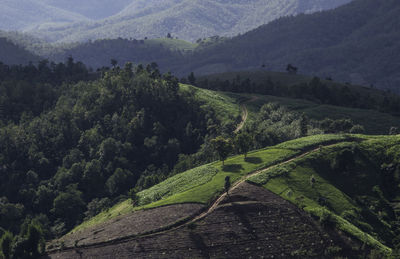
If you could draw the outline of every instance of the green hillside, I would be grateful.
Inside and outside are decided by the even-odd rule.
[[[178,79],[169,73],[161,74],[156,64],[133,66],[130,62],[123,67],[104,68],[95,78],[82,63],[69,58],[66,63],[53,64],[42,60],[38,66],[0,66],[0,146],[0,198],[0,209],[5,216],[0,218],[0,231],[3,239],[8,240],[15,251],[22,251],[20,239],[29,239],[34,230],[40,238],[33,248],[36,252],[40,241],[56,239],[75,228],[75,232],[136,210],[185,203],[194,203],[197,208],[206,207],[222,195],[225,183],[243,183],[248,177],[262,175],[263,170],[275,165],[289,163],[291,159],[300,158],[333,144],[350,142],[356,145],[375,139],[390,144],[396,136],[367,137],[347,133],[389,133],[383,126],[383,118],[388,120],[385,125],[396,126],[396,116],[374,110],[358,109],[323,104],[316,98],[297,99],[260,94],[256,85],[250,84],[252,92],[239,92],[214,91],[179,83]],[[395,243],[387,241],[396,234],[394,226],[391,236],[382,236],[375,226],[382,223],[370,221],[369,217],[357,218],[362,223],[350,221],[357,227],[369,225],[361,230],[368,232],[374,239],[367,238],[367,244],[380,243],[393,248]],[[358,104],[370,105],[366,100],[350,93],[357,92],[358,87],[338,85],[327,88],[340,100],[355,98]],[[385,190],[396,192],[396,188],[385,186],[386,179],[374,178],[387,201],[396,202]],[[272,88],[281,94],[284,89],[290,98],[293,86],[289,82],[289,75],[278,74],[288,80],[282,87]],[[220,84],[226,89],[239,90],[244,85],[231,82]],[[307,93],[318,80],[313,79],[296,93]],[[393,217],[382,218],[387,224],[395,226]],[[324,118],[318,116],[319,109],[327,113]],[[340,217],[342,212],[334,209],[330,211]],[[391,171],[390,156],[385,163]],[[390,134],[396,134],[399,130],[393,127]],[[395,97],[384,93],[388,101]],[[374,123],[371,116],[382,119]],[[247,158],[243,159],[242,153],[247,153]],[[372,94],[375,90],[364,89]],[[387,249],[379,244],[382,251]],[[131,196],[136,206],[132,206]],[[376,159],[375,163],[384,164]]]
[[[261,185],[295,204],[318,219],[324,227],[339,229],[355,240],[359,240],[374,249],[388,255],[397,243],[395,243],[397,218],[394,209],[400,194],[396,163],[400,145],[400,136],[379,136],[375,137],[360,135],[321,135],[294,140],[249,153],[247,159],[242,156],[235,156],[226,160],[224,165],[219,161],[176,175],[153,187],[138,193],[139,206],[133,208],[131,200],[123,202],[85,222],[73,230],[73,233],[106,221],[114,217],[126,214],[132,211],[180,203],[201,203],[207,205],[216,199],[224,190],[224,178],[229,175],[233,185],[237,182],[242,181],[252,172],[253,176],[247,181]]]
[[[336,145],[322,148],[318,151],[284,165],[266,171],[250,179],[248,181],[261,185],[295,204],[327,224],[331,224],[338,229],[356,238],[372,244],[377,248],[386,249],[373,238],[380,240],[382,244],[392,247],[397,246],[396,236],[398,235],[396,209],[399,197],[397,163],[400,140],[398,136],[392,137],[369,137],[363,136],[363,142],[346,142]]]
[[[246,103],[249,114],[248,121],[252,123],[256,119],[261,107],[266,104],[271,103],[276,103],[300,114],[303,113],[311,119],[320,121],[327,118],[335,120],[342,119],[351,119],[354,123],[362,125],[365,129],[365,133],[370,134],[388,134],[391,127],[400,127],[400,122],[398,116],[376,110],[346,107],[339,106],[335,105],[323,104],[314,101],[283,97],[268,95],[214,91],[195,87],[187,85],[182,85],[181,89],[187,91],[191,91],[195,94],[196,98],[200,100],[205,104],[210,106],[214,109],[219,120],[225,123],[237,120],[241,113],[240,105],[242,101],[250,100],[256,96],[256,99]],[[282,82],[290,84],[293,77],[278,73]],[[302,76],[298,76],[299,81],[294,80],[292,83],[311,80]],[[372,90],[378,98],[382,92]],[[370,92],[371,90],[360,88],[356,89]],[[273,75],[273,73],[266,73],[269,75]],[[215,76],[217,79],[222,77]],[[224,77],[219,81],[223,81]],[[277,80],[277,77],[272,77]]]
[[[396,0],[381,1],[377,0],[357,0],[333,10],[307,15],[302,15],[282,18],[244,34],[223,42],[210,48],[201,50],[196,54],[186,58],[184,68],[175,67],[175,69],[187,74],[191,71],[202,73],[222,72],[236,70],[255,69],[260,68],[263,63],[268,70],[283,71],[289,63],[297,66],[302,74],[317,75],[324,78],[329,77],[346,82],[359,83],[368,85],[373,84],[380,88],[396,90],[399,83],[399,76],[398,57],[392,53],[399,53],[399,22],[399,6]]]

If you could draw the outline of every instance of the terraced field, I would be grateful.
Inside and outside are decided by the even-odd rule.
[[[313,220],[295,206],[276,195],[262,188],[247,183],[243,183],[231,193],[216,210],[203,219],[196,222],[169,230],[112,243],[70,248],[60,252],[49,254],[48,258],[116,258],[176,258],[224,258],[273,257],[314,256],[319,257],[330,256],[329,248],[339,245],[347,249],[347,245],[341,236],[326,234]]]
[[[133,207],[130,200],[125,201],[89,220],[61,239],[53,242],[48,246],[49,258],[110,258],[117,254],[119,258],[140,257],[175,258],[214,258],[224,257],[239,258],[257,255],[281,257],[292,256],[325,256],[357,253],[375,250],[382,254],[390,255],[391,250],[386,236],[377,230],[383,224],[389,224],[389,218],[376,218],[377,222],[371,222],[362,217],[355,220],[346,216],[352,211],[362,211],[363,205],[352,200],[357,197],[349,192],[353,180],[361,181],[365,185],[369,182],[377,181],[373,167],[369,173],[345,180],[326,177],[328,173],[320,170],[318,161],[328,161],[349,148],[363,154],[359,163],[375,160],[374,156],[383,156],[391,160],[400,147],[400,136],[320,135],[287,142],[267,149],[251,152],[246,160],[241,156],[229,158],[223,167],[219,161],[175,176],[137,195],[142,198],[150,195],[155,199],[138,207]],[[227,195],[223,190],[225,176],[230,176],[233,185]],[[360,188],[356,190],[373,199],[375,194],[368,188]],[[369,152],[374,152],[369,159],[365,158]],[[196,181],[189,181],[191,175]],[[334,230],[341,230],[342,236]],[[325,204],[321,204],[322,197]]]

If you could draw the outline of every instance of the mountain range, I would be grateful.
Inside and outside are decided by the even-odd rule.
[[[171,71],[180,76],[185,76],[193,71],[197,75],[223,72],[235,70],[263,69],[283,72],[289,63],[299,67],[299,73],[318,76],[324,78],[328,77],[344,82],[365,85],[373,85],[379,88],[397,91],[400,80],[400,63],[396,55],[400,50],[399,42],[400,6],[397,0],[382,1],[374,0],[356,0],[333,10],[280,18],[241,35],[231,38],[215,38],[211,40],[203,40],[197,44],[174,39],[143,40],[124,40],[120,39],[95,41],[80,44],[66,45],[61,48],[45,47],[38,41],[16,34],[10,36],[13,42],[26,47],[37,54],[52,60],[62,61],[71,56],[94,68],[109,65],[110,59],[117,59],[122,66],[125,62],[143,63],[157,62],[163,71]],[[136,0],[119,13],[122,15],[132,9],[143,14],[148,10],[157,11],[151,8],[151,1],[140,6]],[[163,1],[162,6],[178,4],[172,1]],[[37,51],[35,47],[41,45],[41,50]],[[36,42],[28,46],[29,41]]]
[[[21,0],[13,1],[7,0],[0,3],[0,16],[3,20],[1,30],[21,30],[53,42],[67,42],[82,41],[105,38],[133,38],[140,39],[146,37],[152,38],[165,36],[169,32],[175,37],[192,41],[202,38],[216,35],[225,36],[232,36],[243,33],[283,16],[289,16],[301,13],[310,13],[333,8],[351,1],[352,0],[256,0],[252,1],[244,0],[237,1],[227,0],[138,0],[98,1],[89,0],[81,1],[67,1],[43,0],[39,1],[27,0]]]
[[[284,71],[289,63],[298,66],[300,73],[325,77],[333,77],[338,80],[362,84],[373,84],[385,89],[395,89],[400,83],[400,61],[397,53],[400,53],[400,2],[395,0],[380,1],[376,0],[358,0],[333,10],[307,15],[281,18],[242,35],[204,49],[187,58],[184,73],[192,71],[202,74],[235,70],[260,69],[262,65],[268,70]]]
[[[82,15],[52,6],[48,5],[41,1],[25,0],[2,0],[0,4],[0,29],[5,30],[29,30],[33,26],[42,25],[50,23],[54,25],[57,24],[64,24],[68,23],[88,21],[89,19]]]

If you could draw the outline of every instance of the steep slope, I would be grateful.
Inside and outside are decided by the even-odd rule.
[[[5,64],[12,65],[27,64],[30,62],[35,62],[39,60],[40,59],[39,57],[20,47],[14,44],[7,39],[5,38],[0,37],[0,62],[4,63]]]
[[[133,2],[118,14],[101,21],[78,24],[72,24],[65,26],[53,26],[43,27],[33,32],[52,41],[78,41],[90,39],[125,37],[138,39],[146,37],[152,38],[165,36],[169,31],[174,36],[188,40],[196,40],[200,38],[216,35],[230,36],[245,32],[282,16],[293,15],[304,12],[313,12],[336,7],[352,0],[341,0],[337,1],[319,0],[306,1],[292,0],[279,1],[275,0],[240,1],[231,1],[227,0],[211,1],[174,0],[162,1],[158,0],[148,1],[138,0]]]
[[[0,29],[5,30],[24,30],[45,24],[64,24],[74,22],[78,22],[87,21],[88,19],[81,15],[58,8],[47,5],[40,1],[28,0],[3,0],[0,4]]]
[[[190,225],[152,235],[134,238],[125,241],[93,246],[79,246],[63,251],[49,254],[48,258],[88,258],[92,257],[105,258],[110,258],[116,255],[120,258],[217,258],[243,258],[259,256],[260,257],[317,256],[321,257],[327,254],[329,248],[338,245],[348,249],[342,240],[336,235],[330,235],[326,233],[310,218],[290,203],[263,189],[249,184],[243,184],[238,188],[230,193],[230,199],[226,199],[217,209],[205,218]],[[148,212],[158,214],[157,209],[153,209]]]
[[[397,203],[399,179],[392,175],[396,167],[388,163],[395,163],[400,145],[399,136],[383,136],[375,137],[356,135],[324,135],[299,139],[261,150],[251,152],[245,160],[242,156],[230,157],[225,164],[218,162],[208,165],[209,170],[216,167],[219,171],[211,178],[199,184],[197,170],[176,175],[166,181],[139,193],[139,207],[133,207],[130,200],[121,203],[95,217],[61,239],[52,243],[49,248],[49,258],[72,258],[96,256],[107,259],[113,253],[124,259],[130,256],[151,257],[221,257],[240,258],[257,255],[270,257],[305,256],[327,257],[340,256],[352,257],[356,254],[369,254],[373,248],[375,254],[389,255],[395,243],[393,238],[397,230],[398,217],[394,212],[393,202]],[[161,214],[169,218],[164,225],[143,226],[139,223],[125,224],[119,222],[144,214],[148,215],[148,222],[158,222]],[[177,204],[181,204],[183,210],[176,222],[171,221],[171,213]],[[230,176],[232,186],[227,194],[223,190],[225,176]],[[207,209],[197,217],[194,203],[202,203]],[[118,235],[118,229],[130,229],[130,225],[135,233]],[[102,232],[109,233],[112,228],[115,235],[108,239]],[[311,214],[318,224],[301,209]],[[185,177],[186,182],[176,182]],[[244,182],[257,183],[259,187]],[[357,182],[363,183],[353,188]],[[290,201],[286,202],[278,196]]]
[[[182,72],[186,73],[193,71],[200,73],[258,68],[263,64],[270,70],[283,71],[290,62],[298,67],[302,74],[315,74],[325,77],[330,76],[343,81],[366,84],[373,84],[385,89],[394,89],[399,85],[400,79],[398,57],[394,54],[400,52],[399,38],[400,6],[398,1],[358,0],[334,10],[314,14],[283,18],[245,34],[203,50],[192,56],[188,57],[185,63],[192,63],[191,67],[187,65]],[[178,66],[174,69],[179,70]]]

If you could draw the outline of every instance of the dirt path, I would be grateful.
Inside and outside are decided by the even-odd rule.
[[[259,99],[259,97],[257,96],[253,96],[252,98],[248,100],[241,103],[242,116],[242,120],[241,121],[235,130],[234,133],[238,133],[244,126],[247,120],[248,116],[248,111],[246,106],[246,102],[247,103],[253,102]]]
[[[245,176],[241,179],[233,184],[233,185],[229,190],[229,192],[233,191],[250,178],[254,176],[258,175],[266,171],[270,170],[274,168],[291,162],[295,160],[303,157],[309,154],[317,151],[320,150],[320,147],[317,148],[312,150],[304,153],[300,155],[278,164],[259,170],[256,171]],[[205,217],[214,211],[226,197],[228,193],[224,192],[226,193],[221,194],[217,200],[211,205],[207,211],[201,214],[192,220],[188,223],[186,224],[192,223],[201,219]]]
[[[80,248],[89,249],[92,247],[97,247],[111,245],[128,242],[135,239],[139,237],[151,236],[160,234],[182,228],[190,224],[198,221],[204,218],[212,213],[221,203],[226,197],[227,193],[225,192],[218,197],[210,206],[206,211],[197,216],[192,219],[185,220],[184,222],[175,226],[167,227],[158,231],[154,231],[150,233],[139,235],[123,237],[98,243],[90,244],[79,246]],[[282,162],[254,172],[242,177],[239,181],[235,182],[229,190],[231,192],[236,189],[247,180],[252,177],[277,167],[291,162],[295,160],[306,156],[311,153],[319,151],[320,147],[311,150],[303,153],[292,158]],[[53,254],[59,251],[58,249],[54,250],[48,251],[48,254]],[[65,247],[64,251],[74,249],[74,247]],[[322,147],[328,147],[337,144],[337,143],[329,145]]]

